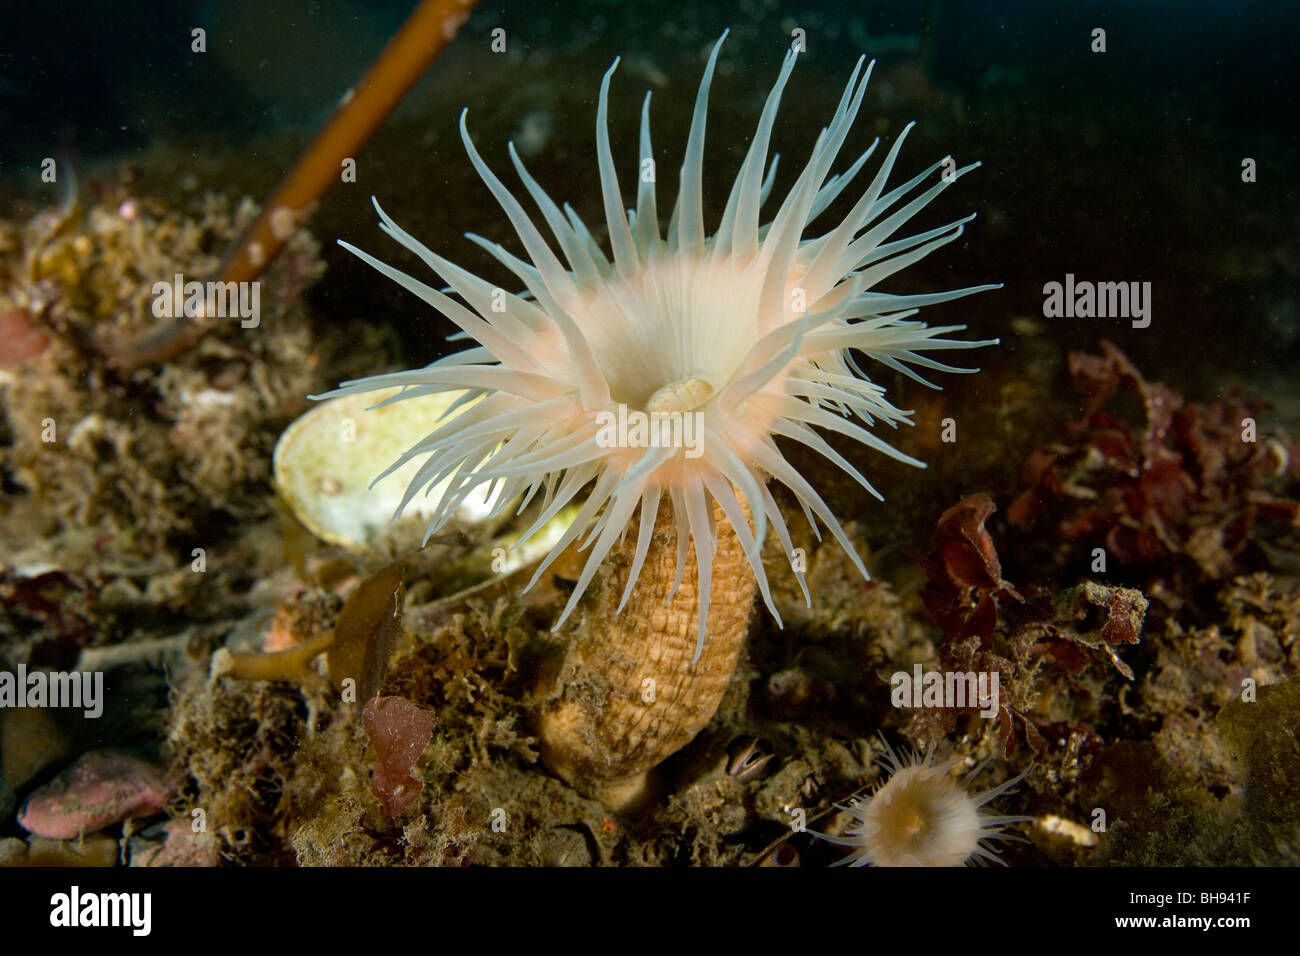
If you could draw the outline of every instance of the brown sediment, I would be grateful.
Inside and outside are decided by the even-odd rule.
[[[639,809],[653,797],[651,770],[692,740],[712,719],[735,670],[744,644],[757,584],[734,530],[715,503],[714,515],[718,533],[706,639],[697,661],[698,585],[695,541],[689,545],[684,577],[676,594],[667,602],[676,574],[676,548],[671,505],[664,504],[657,518],[651,547],[626,607],[616,614],[635,550],[632,539],[612,551],[585,602],[585,612],[564,655],[544,673],[539,692],[543,699],[538,718],[541,756],[548,767],[580,791],[619,813]]]

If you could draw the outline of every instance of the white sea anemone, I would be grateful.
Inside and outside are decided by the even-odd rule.
[[[640,506],[637,548],[622,603],[640,572],[664,496],[673,505],[679,585],[691,538],[698,556],[699,644],[703,646],[717,536],[713,501],[734,525],[767,607],[776,615],[759,552],[770,524],[789,553],[791,538],[766,481],[770,477],[790,488],[814,528],[820,518],[865,576],[865,569],[834,513],[773,442],[777,435],[805,444],[834,462],[880,499],[872,485],[813,428],[840,432],[900,461],[924,467],[856,422],[911,423],[864,372],[854,351],[929,386],[912,367],[961,372],[920,352],[979,347],[997,342],[942,339],[964,325],[933,327],[907,319],[921,308],[998,286],[994,284],[914,296],[875,291],[881,281],[959,237],[972,216],[913,236],[885,241],[974,164],[958,169],[944,159],[888,192],[885,185],[911,124],[899,135],[871,183],[841,223],[821,236],[805,239],[804,232],[862,169],[877,143],[836,176],[830,170],[862,103],[872,66],[859,59],[829,126],[821,131],[804,168],[769,223],[760,225],[760,209],[775,183],[776,157],[767,165],[768,147],[779,102],[798,55],[788,51],[713,235],[706,235],[702,200],[703,158],[708,95],[724,33],[712,50],[699,88],[675,202],[666,234],[660,232],[647,94],[641,112],[636,209],[625,211],[607,130],[611,66],[601,84],[596,122],[597,160],[612,262],[570,205],[557,206],[509,147],[513,165],[565,258],[561,260],[518,201],[481,158],[460,115],[460,132],[470,160],[520,236],[527,261],[476,235],[468,235],[514,274],[527,291],[511,295],[427,249],[377,206],[382,229],[424,260],[459,298],[454,298],[342,242],[349,250],[450,318],[476,345],[419,369],[346,382],[333,396],[404,385],[392,402],[447,389],[466,391],[445,420],[383,474],[414,458],[424,458],[403,499],[451,480],[428,530],[434,534],[478,485],[500,483],[499,509],[540,498],[543,507],[525,539],[587,490],[578,517],[540,565],[530,587],[561,552],[584,533],[591,552],[556,627],[565,621]],[[612,447],[605,426],[621,410],[655,417],[698,412],[697,446]]]
[[[935,764],[930,754],[901,757],[887,744],[881,760],[890,776],[869,798],[856,797],[840,807],[852,816],[844,837],[815,833],[824,840],[852,848],[852,852],[835,865],[916,866],[955,866],[979,862],[1003,863],[988,844],[1007,837],[1002,828],[1032,817],[990,815],[981,808],[1009,791],[1023,779],[1024,773],[995,787],[972,795],[951,774],[961,757]]]

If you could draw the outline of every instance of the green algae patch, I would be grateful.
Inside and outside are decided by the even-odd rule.
[[[1224,706],[1202,737],[1214,746],[1230,781],[1230,792],[1219,795],[1202,779],[1179,772],[1150,742],[1120,742],[1101,754],[1090,780],[1093,797],[1110,818],[1107,834],[1090,862],[1095,865],[1226,865],[1300,865],[1300,822],[1296,816],[1297,779],[1300,775],[1300,682],[1293,680],[1257,689],[1254,700],[1238,698]]]
[[[1258,689],[1256,701],[1236,700],[1224,707],[1216,722],[1228,749],[1245,764],[1246,778],[1243,786],[1244,804],[1232,832],[1233,861],[1258,865],[1300,865],[1300,822],[1297,818],[1297,799],[1300,795],[1300,681],[1293,678],[1287,682]]]

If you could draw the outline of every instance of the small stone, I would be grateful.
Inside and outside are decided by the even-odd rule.
[[[549,867],[584,867],[594,865],[586,838],[575,829],[565,829],[556,827],[551,832],[551,836],[544,845],[542,851],[542,864]]]
[[[170,788],[160,773],[150,764],[133,756],[109,751],[96,751],[84,755],[75,763],[29,797],[18,818],[19,825],[35,835],[55,839],[69,839],[95,832],[129,817],[146,817],[162,811],[170,796]]]
[[[48,839],[36,836],[29,839],[26,856],[22,858],[22,865],[33,867],[81,867],[104,868],[117,866],[119,861],[119,848],[117,840],[105,835],[99,835],[76,840]]]
[[[160,827],[164,839],[160,842],[148,841],[138,837],[131,840],[130,865],[134,867],[215,867],[221,864],[220,842],[216,834],[207,832],[195,832],[190,819],[179,818],[168,821]]]

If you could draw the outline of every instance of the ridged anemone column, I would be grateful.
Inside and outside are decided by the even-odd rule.
[[[696,660],[699,603],[695,543],[690,544],[682,585],[669,601],[676,573],[676,544],[671,503],[661,503],[648,556],[625,608],[616,614],[633,558],[635,534],[611,553],[583,604],[568,650],[545,674],[539,689],[543,698],[538,718],[542,759],[549,768],[585,795],[599,800],[614,813],[638,810],[653,796],[651,770],[692,740],[712,719],[735,670],[744,644],[757,586],[737,536],[719,507],[713,506],[719,542],[714,562],[707,634],[700,657]]]

